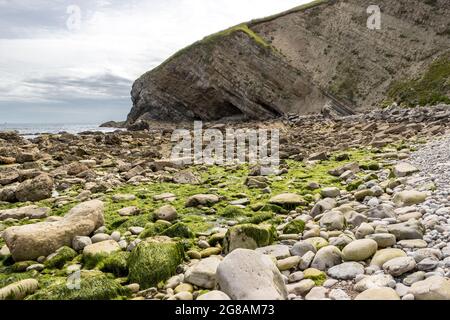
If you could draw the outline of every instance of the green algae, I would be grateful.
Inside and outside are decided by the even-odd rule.
[[[68,278],[62,277],[45,277],[39,279],[40,287],[41,289],[36,293],[26,298],[26,300],[107,300],[116,299],[129,296],[131,294],[130,290],[124,287],[109,274],[105,274],[98,271],[81,271],[79,283],[79,287],[78,289],[76,281],[71,282]]]
[[[176,273],[176,268],[184,261],[184,250],[183,246],[180,242],[174,241],[164,237],[159,237],[155,238],[150,238],[138,244],[138,245],[131,253],[128,260],[129,272],[129,280],[135,283],[139,283],[143,289],[157,286],[161,281],[165,281]]]
[[[58,269],[62,268],[65,264],[66,262],[70,261],[76,257],[78,255],[76,251],[69,247],[65,246],[57,250],[57,252],[44,262],[44,266],[47,268],[54,268]]]
[[[290,222],[283,228],[283,232],[286,234],[302,234],[305,228],[305,222],[301,220],[294,220]]]
[[[388,92],[389,102],[395,102],[406,107],[410,107],[430,105],[435,105],[439,103],[450,103],[450,53],[447,53],[435,60],[420,78],[397,82],[391,86]]]

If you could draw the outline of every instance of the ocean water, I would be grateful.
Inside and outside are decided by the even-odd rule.
[[[56,134],[61,132],[65,132],[75,134],[86,131],[107,132],[112,132],[118,130],[122,130],[124,129],[112,128],[100,128],[99,125],[101,124],[79,124],[57,123],[52,124],[46,123],[47,124],[25,123],[0,123],[0,131],[16,131],[20,134],[28,138],[32,138],[37,136],[41,134]]]

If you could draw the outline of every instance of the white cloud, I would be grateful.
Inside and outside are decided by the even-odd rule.
[[[108,99],[107,92],[113,98],[123,98],[123,90],[105,90],[101,88],[103,76],[128,80],[129,84],[140,75],[156,66],[178,50],[207,35],[245,21],[279,12],[307,2],[307,0],[136,0],[129,1],[105,0],[90,1],[82,0],[32,1],[28,0],[0,0],[0,12],[4,9],[16,12],[17,22],[10,15],[6,20],[8,24],[0,33],[0,101],[54,101],[79,98],[88,99]],[[65,8],[70,4],[79,4],[82,13],[81,30],[74,32],[67,30],[65,23],[68,17]],[[71,79],[72,85],[57,82],[59,78],[63,80]],[[25,25],[23,21],[32,21],[36,19],[35,25]],[[88,78],[96,79],[98,85],[94,86]],[[42,24],[48,14],[49,25]],[[11,35],[1,39],[1,32]],[[127,88],[126,80],[119,83]],[[27,20],[19,16],[26,13]],[[38,79],[53,80],[43,82]]]

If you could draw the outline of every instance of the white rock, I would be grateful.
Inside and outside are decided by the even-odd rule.
[[[218,256],[213,256],[202,260],[191,267],[186,271],[185,276],[185,281],[192,284],[202,288],[211,289],[215,288],[216,280],[216,275],[217,269],[222,260]]]
[[[283,300],[287,299],[287,289],[280,272],[271,259],[268,257],[252,250],[240,249],[236,249],[225,258],[218,266],[216,276],[220,289],[234,300]]]

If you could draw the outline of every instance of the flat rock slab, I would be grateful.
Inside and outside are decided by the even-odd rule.
[[[41,256],[47,256],[63,246],[71,246],[75,236],[85,236],[89,235],[104,224],[104,219],[103,215],[104,207],[104,203],[98,200],[92,200],[78,205],[69,211],[64,218],[54,222],[44,222],[8,228],[2,235],[15,261],[34,260]]]
[[[41,219],[47,217],[51,210],[51,209],[46,207],[30,206],[25,206],[27,207],[16,208],[4,210],[0,210],[0,221],[5,220],[11,218],[20,220],[25,218],[36,219]]]

